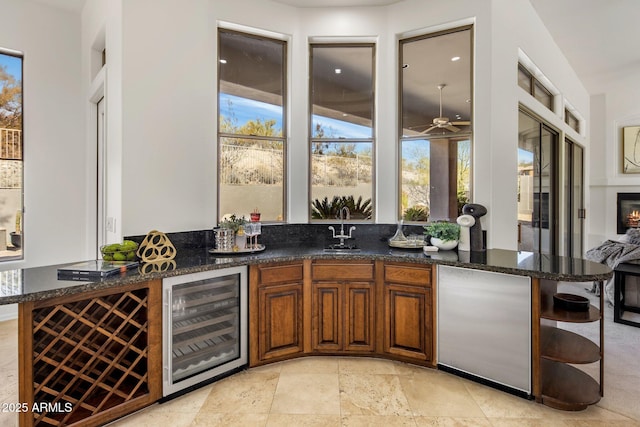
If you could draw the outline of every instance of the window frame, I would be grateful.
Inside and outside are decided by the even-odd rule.
[[[404,67],[403,44],[411,42],[445,35],[463,31],[469,31],[469,49],[470,57],[469,76],[470,101],[471,105],[469,130],[456,133],[454,138],[446,138],[457,144],[462,141],[468,140],[470,145],[469,150],[469,161],[471,169],[469,173],[469,203],[473,203],[474,182],[473,178],[474,160],[474,134],[473,130],[474,104],[474,69],[475,65],[474,44],[474,25],[465,25],[440,31],[402,38],[398,39],[398,130],[396,149],[397,155],[397,191],[396,210],[397,220],[404,220],[402,202],[403,176],[403,142],[407,141],[426,140],[430,141],[442,139],[434,136],[403,136],[403,75],[402,71]],[[430,204],[428,221],[404,221],[409,224],[425,224],[432,221]],[[457,176],[455,192],[457,201]],[[446,218],[432,218],[436,220]]]
[[[376,181],[377,177],[376,170],[376,83],[377,79],[376,66],[377,46],[376,42],[346,42],[332,43],[311,41],[308,45],[309,53],[308,104],[308,143],[307,148],[309,156],[308,165],[308,199],[307,203],[308,209],[307,218],[310,223],[335,222],[335,219],[314,219],[312,205],[314,201],[313,196],[313,150],[314,144],[322,143],[335,144],[348,144],[371,143],[371,207],[372,211],[370,219],[360,220],[351,218],[349,222],[376,223]],[[313,47],[332,48],[343,48],[370,47],[372,52],[371,59],[371,138],[314,138],[313,133],[313,90],[314,86],[313,75]]]
[[[564,121],[570,128],[579,133],[580,131],[580,121],[577,116],[572,113],[569,109],[565,107],[564,112],[565,114]]]
[[[20,260],[24,260],[25,213],[24,205],[25,191],[25,148],[24,143],[25,139],[24,118],[25,105],[24,98],[24,53],[16,50],[0,47],[0,55],[9,56],[20,60],[20,102],[21,106],[20,123],[20,159],[13,159],[21,162],[20,181],[20,208],[16,211],[15,224],[21,228],[19,233],[9,233],[10,241],[14,244],[13,234],[17,236],[19,254],[0,257],[0,263]]]
[[[535,98],[535,99],[552,112],[554,112],[555,96],[552,91],[547,88],[542,81],[535,77],[533,73],[524,65],[520,62],[518,62],[518,75],[523,74],[529,78],[528,87],[522,85],[519,76],[518,79],[518,85],[524,90]],[[543,102],[542,97],[548,98],[548,103]]]
[[[288,109],[289,105],[288,90],[288,40],[272,35],[261,34],[259,31],[253,32],[249,29],[237,30],[218,25],[216,34],[217,40],[217,59],[216,106],[217,110],[216,125],[217,134],[216,139],[216,177],[217,183],[216,200],[217,224],[222,220],[220,187],[221,183],[221,141],[227,138],[232,139],[243,139],[259,141],[283,142],[282,154],[283,167],[282,174],[282,220],[261,220],[262,223],[271,224],[288,223],[288,170],[289,166],[288,157]],[[282,61],[282,136],[263,136],[229,133],[221,132],[220,98],[221,74],[221,67],[220,56],[222,39],[220,33],[236,34],[242,36],[281,44],[283,56]],[[242,211],[235,214],[242,215]]]

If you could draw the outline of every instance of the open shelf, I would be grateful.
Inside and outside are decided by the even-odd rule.
[[[587,311],[571,311],[554,306],[553,295],[558,292],[558,282],[542,279],[536,287],[539,293],[538,309],[538,337],[534,363],[534,393],[537,401],[551,407],[562,410],[574,411],[583,410],[600,400],[603,392],[604,354],[601,346],[604,340],[603,315],[600,309],[595,305],[590,304]],[[599,330],[599,340],[597,344],[581,334],[557,327],[557,322],[576,323],[595,323]],[[599,381],[584,371],[573,365],[599,363]],[[600,308],[604,303],[602,293],[599,300]]]
[[[600,310],[591,304],[588,311],[571,311],[555,307],[553,303],[553,294],[548,294],[546,295],[542,295],[541,302],[541,317],[550,320],[575,323],[583,323],[594,322],[600,320]]]
[[[578,334],[565,330],[550,326],[541,326],[541,356],[546,359],[561,362],[577,364],[583,364],[596,362],[601,359],[599,346],[590,340]]]
[[[590,405],[597,403],[601,399],[600,390],[600,386],[597,381],[586,373],[570,365],[553,361],[542,359],[541,363],[542,385],[542,402],[546,405],[557,409],[575,411],[586,409]]]

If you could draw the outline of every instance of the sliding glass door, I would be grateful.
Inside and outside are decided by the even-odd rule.
[[[519,112],[518,165],[518,250],[552,254],[556,254],[557,240],[556,224],[557,212],[557,185],[556,181],[558,133],[537,119],[525,112]]]
[[[576,258],[582,258],[583,254],[583,225],[585,217],[584,200],[584,174],[583,170],[584,160],[584,155],[583,148],[569,139],[565,139],[564,147],[565,151],[565,167],[564,176],[566,198],[565,196],[566,215],[564,239],[565,241],[565,255]]]

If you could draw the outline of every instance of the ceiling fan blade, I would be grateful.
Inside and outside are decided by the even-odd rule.
[[[450,124],[446,124],[448,125],[443,126],[443,128],[447,129],[453,132],[457,132],[461,129]]]
[[[438,128],[438,126],[432,126],[420,132],[422,134],[426,134],[433,130]]]
[[[472,123],[469,121],[455,121],[450,123],[453,125],[464,126],[468,126]]]

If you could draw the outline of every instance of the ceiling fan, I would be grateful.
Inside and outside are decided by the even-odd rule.
[[[440,84],[436,87],[438,87],[440,94],[439,112],[439,116],[433,119],[432,126],[420,132],[421,134],[425,134],[435,129],[446,129],[452,132],[457,132],[462,130],[454,125],[462,126],[466,126],[470,125],[470,121],[464,121],[450,122],[448,117],[444,117],[442,111],[442,90],[447,84]]]

